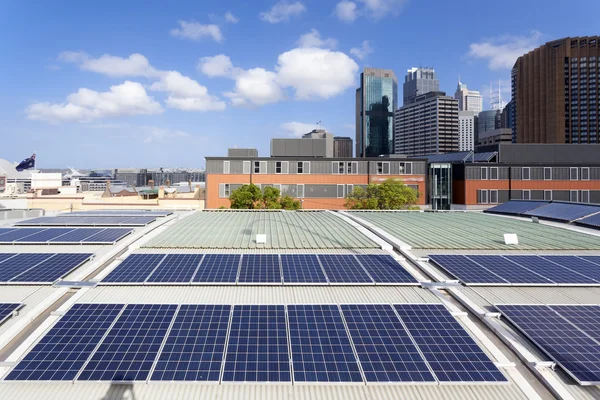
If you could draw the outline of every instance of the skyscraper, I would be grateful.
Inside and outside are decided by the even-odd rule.
[[[474,111],[458,111],[459,126],[459,130],[458,151],[467,151],[475,149],[475,133],[476,125],[475,121],[476,119]],[[460,99],[459,102],[460,105]]]
[[[439,81],[436,76],[434,68],[416,68],[414,67],[406,71],[407,72],[403,86],[403,106],[414,102],[416,97],[431,92],[435,92],[439,91]]]
[[[570,37],[550,42],[518,58],[512,70],[512,99],[516,118],[513,133],[517,143],[600,143],[599,105],[600,81],[600,36]]]
[[[460,79],[458,82],[457,89],[455,93],[454,98],[458,100],[459,111],[473,111],[476,115],[483,110],[482,96],[479,91],[469,90],[468,89],[466,84],[460,82]]]
[[[398,87],[397,79],[393,71],[374,68],[365,68],[360,77],[360,86],[356,91],[356,157],[374,157],[393,153],[394,137],[393,115],[397,107]]]

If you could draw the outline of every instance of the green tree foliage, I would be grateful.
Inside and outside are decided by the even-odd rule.
[[[282,207],[279,201],[280,193],[279,189],[272,187],[266,187],[263,192],[262,203],[263,209],[281,209]]]
[[[229,199],[231,204],[231,209],[278,209],[295,210],[300,208],[300,201],[294,199],[289,196],[285,196],[281,197],[280,190],[274,187],[266,187],[262,193],[260,188],[253,184],[248,185],[244,185],[237,189],[231,192]]]
[[[288,195],[285,195],[281,197],[280,202],[282,208],[288,210],[296,210],[301,208],[301,204],[299,200],[294,199]]]
[[[358,187],[346,197],[345,208],[358,210],[362,209],[385,210],[412,209],[419,208],[415,206],[419,195],[417,191],[405,185],[401,180],[389,179],[380,184],[369,184],[365,189]]]

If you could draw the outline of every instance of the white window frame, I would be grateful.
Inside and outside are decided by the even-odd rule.
[[[570,167],[569,170],[569,179],[572,180],[579,180],[579,172],[577,167]],[[573,178],[573,172],[575,172],[575,178]]]
[[[588,181],[590,178],[590,168],[588,167],[582,167],[581,170],[581,180]],[[584,178],[584,169],[587,173],[587,178]]]
[[[522,180],[530,180],[531,178],[531,171],[530,167],[522,167]],[[527,178],[524,177],[524,171],[527,171]]]
[[[552,180],[552,167],[544,167],[543,172],[543,180]],[[546,173],[547,169],[550,173],[550,174],[549,178],[546,178]]]
[[[231,189],[230,184],[222,183],[220,183],[219,186],[219,198],[229,198],[231,193]],[[229,191],[229,195],[228,193]]]
[[[260,161],[254,161],[253,165],[252,166],[253,174],[260,174],[260,165],[261,167]],[[256,166],[258,162],[258,172],[256,172]]]
[[[403,174],[406,175],[412,175],[413,173],[413,162],[404,162],[404,170]],[[410,172],[407,172],[408,166],[410,166]]]
[[[303,161],[303,174],[310,174],[310,168],[311,164],[310,161]]]
[[[275,174],[282,174],[283,172],[283,162],[281,161],[276,161],[275,164]],[[280,170],[280,172],[277,172],[278,167]],[[279,163],[279,168],[278,166]]]
[[[552,201],[552,190],[544,190],[544,201]],[[548,193],[549,193],[548,199],[546,195]]]
[[[339,174],[339,166],[338,161],[332,161],[332,174]]]
[[[481,180],[488,180],[489,175],[488,174],[488,168],[486,167],[481,167]],[[485,174],[484,173],[485,170]],[[485,177],[483,176],[485,175]]]
[[[377,162],[377,175],[390,175],[391,168],[390,166],[390,162],[388,161],[383,161],[381,162]],[[381,164],[381,174],[379,171],[379,164]],[[386,174],[385,170],[386,164],[387,166],[387,170],[388,172]]]
[[[531,200],[531,190],[522,190],[522,200]],[[525,198],[525,193],[527,193],[527,198]]]
[[[571,202],[575,202],[575,203],[579,202],[579,191],[577,190],[570,190],[569,193],[569,201]],[[573,199],[573,194],[575,198],[575,200],[573,200]]]
[[[499,178],[499,168],[497,167],[490,167],[489,170],[489,179],[492,180],[498,180]],[[494,179],[492,172],[493,171],[497,172],[496,173],[496,177]]]
[[[305,189],[304,184],[297,184],[296,188],[296,192],[297,198],[304,198],[305,192],[304,194]]]
[[[488,197],[489,204],[498,204],[499,200],[499,194],[497,189],[490,189],[489,192],[489,199]],[[495,193],[496,199],[496,201],[492,201],[492,193]]]
[[[350,174],[357,175],[358,173],[358,163],[357,161],[354,161],[350,162],[351,167],[350,172],[351,170]]]
[[[580,202],[585,203],[590,203],[590,191],[588,190],[581,190],[580,198]],[[584,200],[584,194],[587,199],[588,200]]]
[[[480,191],[479,189],[480,195],[479,194],[480,202],[479,204],[489,204],[489,192],[490,191],[481,189]],[[484,196],[485,197],[485,201],[484,198]],[[485,193],[485,196],[484,195]]]
[[[347,195],[351,194],[354,190],[354,184],[347,184],[346,193]]]
[[[336,197],[338,198],[344,198],[345,196],[345,186],[347,185],[341,184],[337,184],[336,193]],[[340,197],[340,187],[341,189],[342,196]]]
[[[252,165],[251,161],[243,161],[243,174],[249,175],[251,173],[251,169]]]
[[[223,161],[223,174],[230,174],[230,161]]]

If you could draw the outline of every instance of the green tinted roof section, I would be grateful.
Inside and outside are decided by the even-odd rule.
[[[196,213],[180,221],[150,241],[143,247],[160,248],[199,248],[244,249],[260,248],[275,249],[325,249],[380,248],[377,244],[339,217],[327,212],[251,212],[207,211]],[[256,244],[256,234],[267,234],[266,244]]]
[[[600,237],[594,236],[541,224],[472,212],[351,212],[352,215],[362,219],[380,228],[416,249],[460,249],[493,250],[515,249],[520,250],[587,250],[600,249]],[[504,245],[503,233],[517,233],[520,245]]]

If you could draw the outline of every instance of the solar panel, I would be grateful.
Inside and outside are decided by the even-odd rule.
[[[587,261],[595,264],[599,266],[600,266],[600,256],[578,256],[578,257]]]
[[[17,309],[21,307],[22,303],[0,303],[0,325],[3,323],[12,316],[13,312],[17,310]]]
[[[21,253],[0,263],[0,282],[6,282],[21,274],[53,256],[53,253]]]
[[[376,304],[366,304],[361,305],[340,305],[362,367],[367,382],[435,382],[435,378],[406,330],[390,305]]]
[[[9,280],[12,283],[51,283],[63,277],[89,259],[93,255],[88,253],[68,253],[64,254],[57,254],[26,271]]]
[[[123,304],[75,304],[71,308],[15,367],[4,380],[73,380],[90,356],[122,309]]]
[[[338,307],[334,305],[288,305],[288,314],[294,382],[363,382],[359,366]]]
[[[168,254],[147,280],[148,282],[161,283],[159,282],[177,283],[190,282],[198,267],[203,256],[202,254]]]
[[[357,260],[353,255],[325,255],[323,254],[318,256],[321,263],[330,283],[366,283],[373,284],[374,282]]]
[[[48,241],[51,243],[80,243],[84,238],[89,237],[98,233],[102,232],[105,228],[69,228],[69,232],[65,234],[55,237],[49,239]],[[50,229],[47,230],[50,231]]]
[[[501,256],[493,255],[468,255],[467,258],[481,265],[490,271],[512,284],[527,284],[554,285],[553,281],[541,275],[531,271]]]
[[[241,256],[238,254],[206,254],[203,259],[198,270],[192,280],[192,282],[203,283],[235,283],[237,278]]]
[[[543,259],[553,262],[580,274],[584,275],[600,283],[600,270],[599,266],[593,263],[581,258],[574,256],[542,256]]]
[[[118,241],[133,231],[133,229],[127,228],[107,228],[94,235],[83,238],[82,241],[84,243],[108,243],[112,244]]]
[[[275,254],[245,254],[242,258],[242,262],[240,268],[238,283],[276,283],[281,284],[281,274],[279,260],[279,256]]]
[[[231,308],[229,305],[181,305],[152,374],[151,380],[160,381],[219,381]]]
[[[550,202],[544,201],[510,201],[485,210],[484,212],[489,213],[493,213],[515,215],[521,214],[534,209],[538,207],[543,206]]]
[[[58,214],[59,216],[70,217],[78,217],[85,216],[83,217],[104,216],[140,216],[161,217],[165,217],[174,213],[170,211],[157,211],[135,210],[96,210],[94,211],[78,211],[67,213]]]
[[[156,217],[140,216],[107,216],[103,217],[97,216],[85,216],[77,217],[57,216],[55,217],[40,217],[27,220],[16,223],[15,226],[144,226],[156,220]]]
[[[0,236],[4,235],[4,234],[17,230],[14,228],[0,228]]]
[[[283,277],[284,283],[322,283],[326,284],[327,280],[321,267],[318,259],[316,255],[302,254],[282,254],[281,258]]]
[[[53,229],[45,229],[37,233],[15,240],[18,242],[45,242],[51,239],[57,238],[69,233],[73,231],[73,228],[55,228]]]
[[[91,381],[143,381],[147,379],[177,309],[177,305],[153,304],[136,304],[127,305],[123,312],[93,355],[77,379]]]
[[[583,218],[579,220],[575,221],[576,224],[595,228],[600,228],[600,213],[599,213]],[[600,207],[598,210],[600,211]]]
[[[549,305],[548,307],[555,311],[574,325],[580,330],[592,338],[600,343],[600,307],[596,305]]]
[[[509,282],[485,268],[481,265],[473,261],[462,255],[430,255],[429,259],[433,261],[444,270],[461,281],[466,284],[480,284],[484,283],[489,284],[506,284]]]
[[[18,253],[0,253],[0,263],[3,262],[3,261],[15,256]]]
[[[494,364],[444,306],[440,304],[400,304],[394,306],[404,324],[437,378],[441,382],[503,382],[508,381]]]
[[[376,283],[411,284],[418,284],[418,281],[407,271],[392,257],[389,255],[378,255],[357,255],[355,256],[367,272]]]
[[[550,308],[543,305],[496,305],[497,309],[514,325],[576,380],[581,384],[600,384],[600,345]]]
[[[0,243],[10,243],[14,242],[18,240],[21,242],[26,242],[26,240],[21,240],[43,231],[47,228],[19,228],[3,234],[0,238]]]
[[[222,381],[251,382],[291,382],[290,361],[288,349],[285,309],[283,305],[234,305],[223,372]]]
[[[567,203],[553,202],[541,207],[526,212],[525,215],[554,220],[568,222],[581,218],[597,212],[599,211],[598,206]]]
[[[159,264],[164,260],[166,254],[131,254],[124,260],[101,281],[104,283],[141,283],[145,281]]]
[[[582,275],[556,264],[537,256],[504,256],[508,259],[530,270],[546,277],[557,283],[565,284],[597,284],[598,282],[586,276]]]

